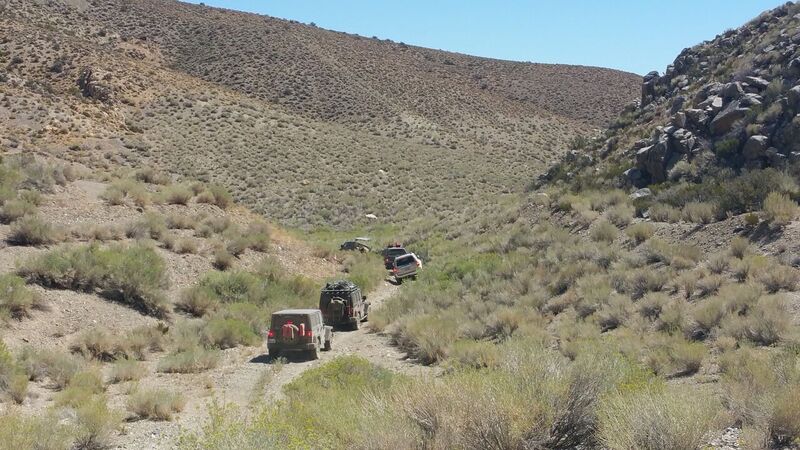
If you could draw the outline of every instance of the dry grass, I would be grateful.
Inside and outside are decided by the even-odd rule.
[[[186,403],[186,399],[182,394],[172,391],[161,389],[139,389],[128,398],[127,409],[141,418],[158,421],[171,420],[174,414],[182,411]]]

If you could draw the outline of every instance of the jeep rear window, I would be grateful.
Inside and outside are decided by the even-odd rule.
[[[412,256],[408,256],[406,257],[398,258],[395,260],[395,264],[399,267],[400,266],[404,266],[412,264],[416,263],[415,262],[414,258]]]
[[[406,253],[405,249],[399,248],[391,248],[387,250],[387,256],[394,257],[396,257],[402,255]]]
[[[276,329],[280,328],[285,324],[290,321],[295,325],[298,325],[304,322],[307,326],[310,325],[307,316],[297,315],[282,315],[280,316],[273,317],[272,321],[271,328]]]

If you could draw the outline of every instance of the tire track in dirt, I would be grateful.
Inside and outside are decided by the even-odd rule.
[[[319,352],[319,359],[311,361],[293,358],[280,365],[278,370],[267,354],[265,342],[257,348],[242,349],[240,353],[227,355],[228,362],[207,375],[213,380],[213,392],[208,397],[191,399],[187,407],[173,422],[161,423],[142,421],[130,425],[132,442],[128,440],[118,448],[140,448],[139,444],[146,442],[148,448],[174,448],[177,436],[184,431],[199,432],[208,419],[209,407],[213,401],[222,404],[234,405],[246,415],[253,410],[253,405],[266,404],[283,398],[283,388],[308,370],[322,365],[340,356],[355,355],[362,357],[375,364],[396,372],[414,376],[435,376],[438,372],[437,368],[422,365],[408,359],[405,353],[391,344],[389,337],[372,331],[366,322],[358,331],[335,331],[331,352]],[[379,309],[384,302],[399,292],[400,287],[385,280],[377,289],[368,294],[371,311]]]

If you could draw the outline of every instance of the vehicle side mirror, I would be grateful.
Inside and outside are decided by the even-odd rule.
[[[366,295],[362,295],[362,300],[367,300],[367,296]]]

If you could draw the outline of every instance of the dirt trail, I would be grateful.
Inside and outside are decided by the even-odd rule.
[[[308,370],[326,363],[339,356],[348,355],[357,355],[385,368],[401,373],[419,376],[435,376],[436,368],[421,365],[407,359],[405,354],[389,343],[389,337],[373,332],[367,323],[356,331],[335,331],[332,350],[327,352],[320,352],[320,358],[314,361],[300,360],[289,360],[277,369],[266,354],[266,346],[229,351],[225,356],[226,363],[205,375],[212,386],[204,395],[192,396],[185,410],[172,422],[160,422],[141,421],[128,424],[126,434],[121,436],[116,448],[134,449],[139,448],[167,449],[174,448],[175,440],[183,430],[197,432],[207,422],[209,404],[214,401],[220,404],[232,404],[244,411],[258,402],[268,402],[283,398],[282,388]],[[386,300],[399,292],[400,287],[385,281],[376,290],[368,294],[372,310],[379,308]]]

